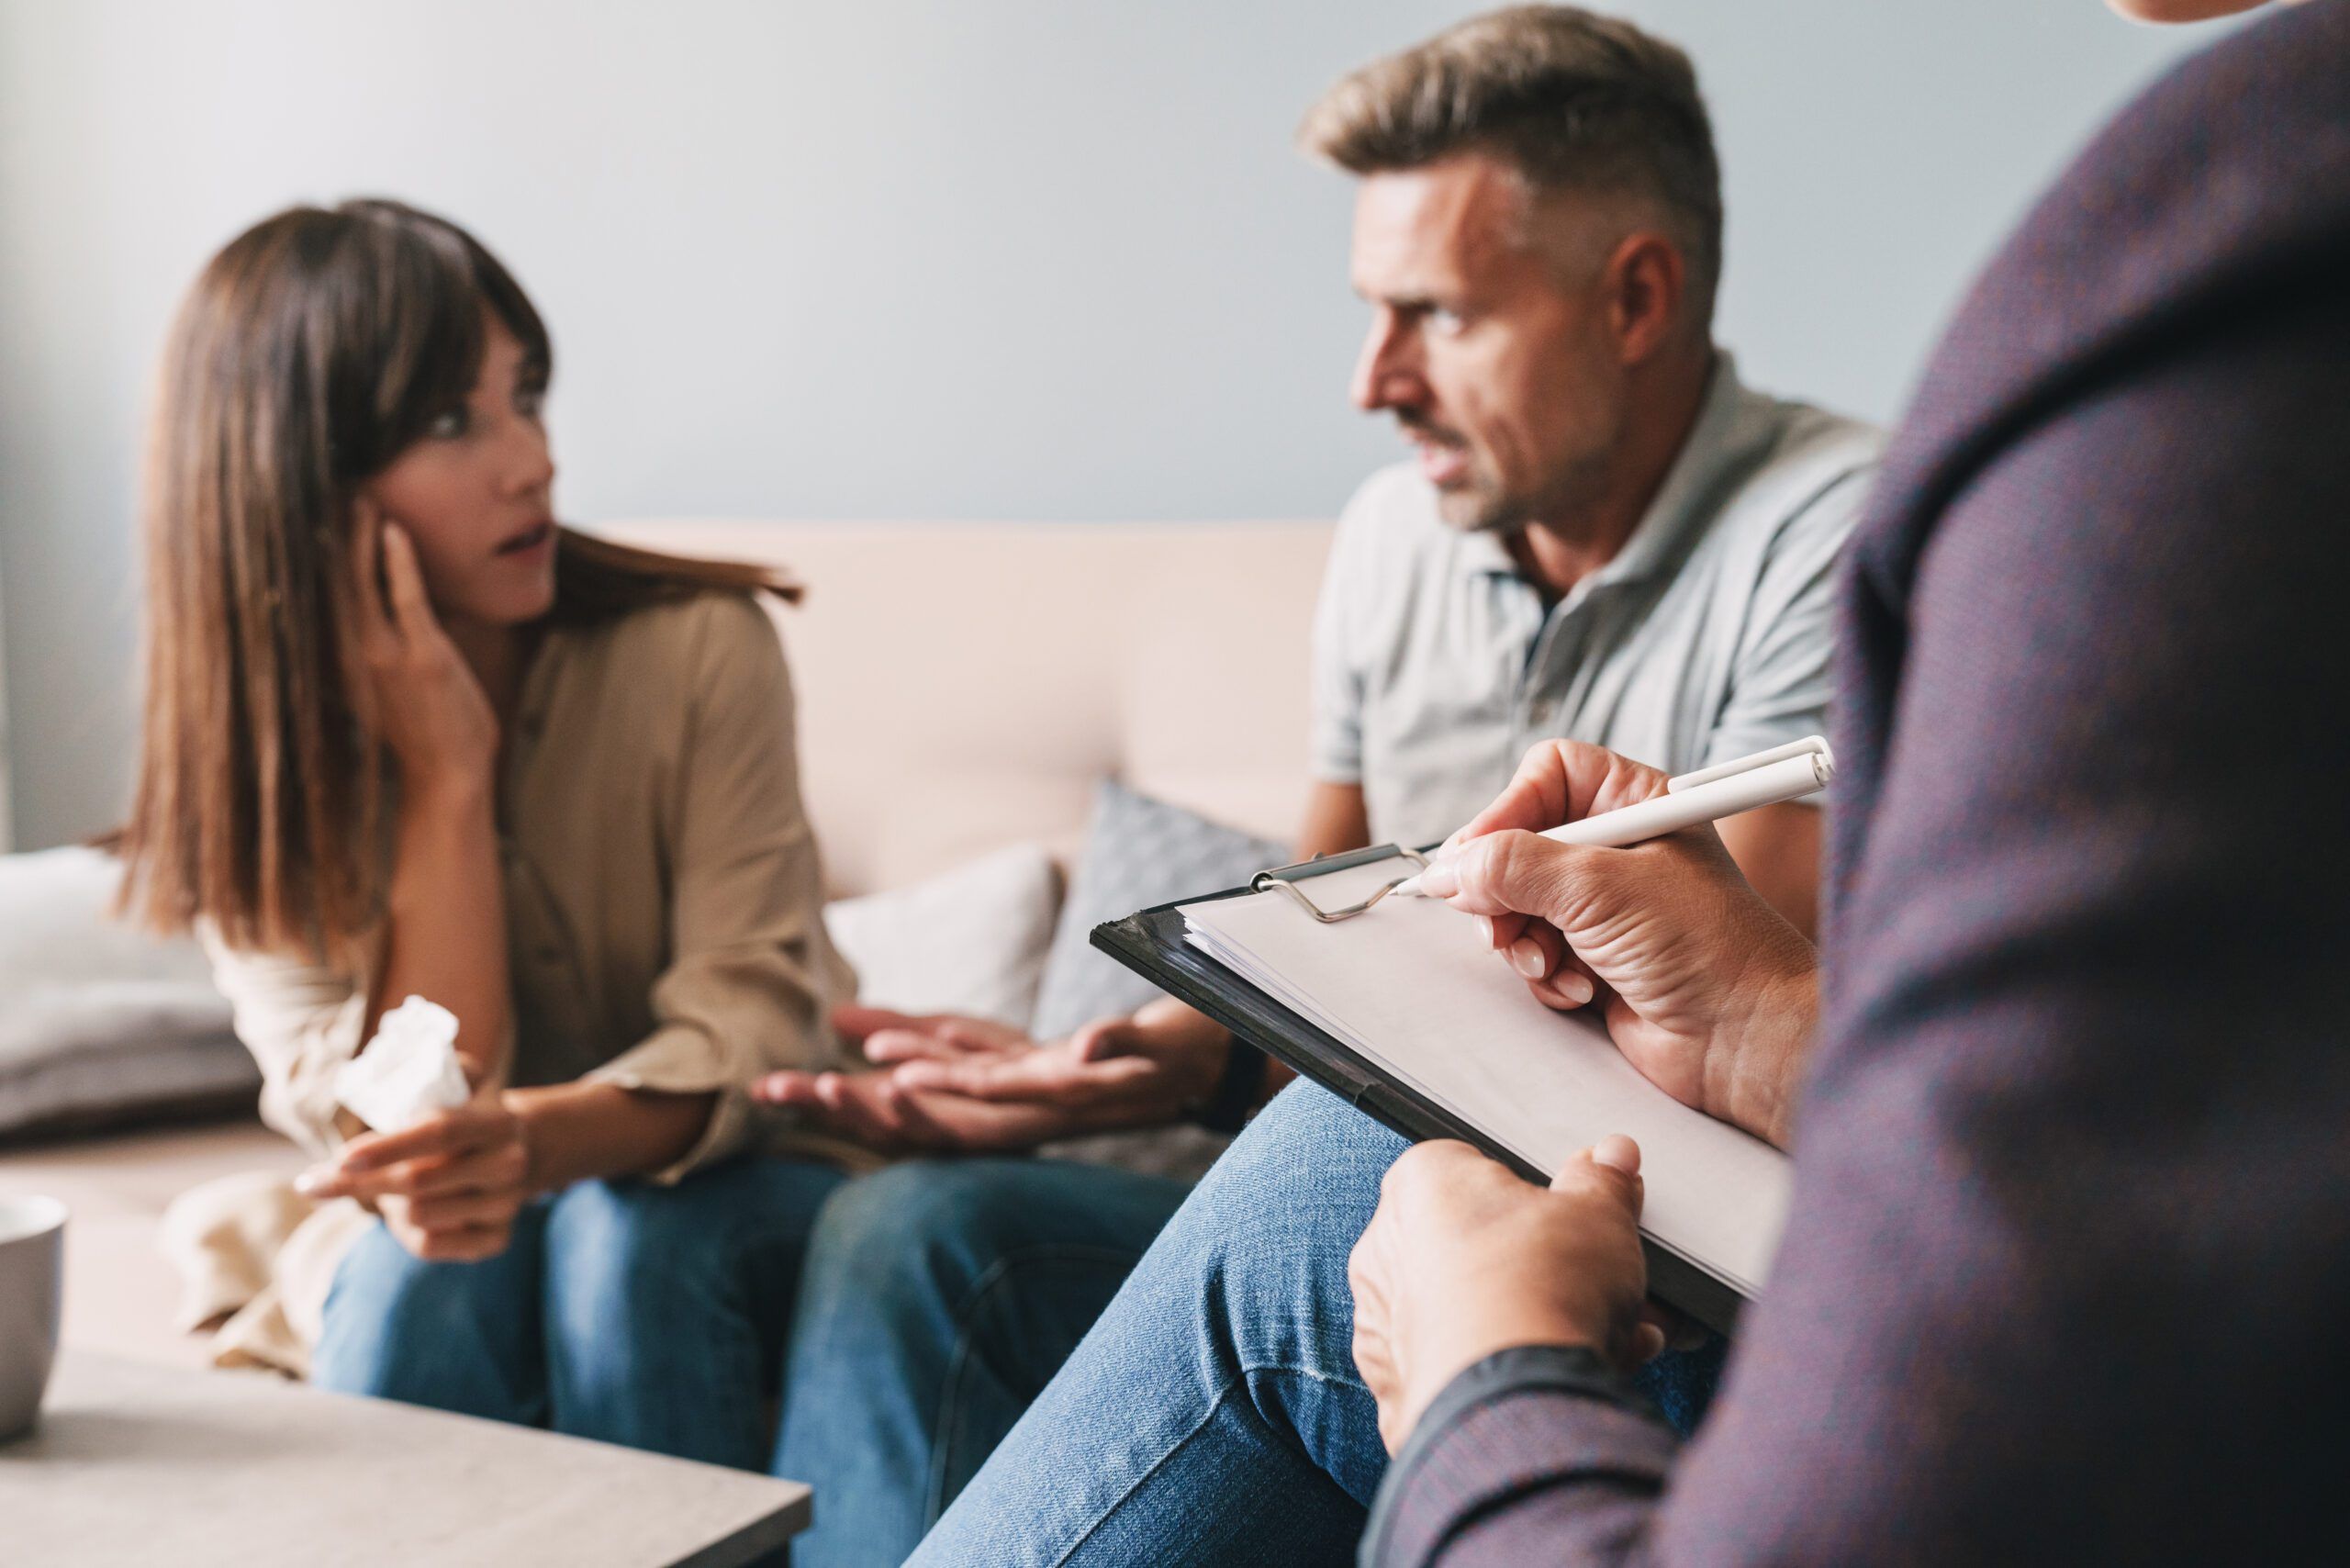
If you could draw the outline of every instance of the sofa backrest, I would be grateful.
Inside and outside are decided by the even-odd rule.
[[[797,689],[803,785],[835,894],[900,886],[1007,843],[1034,839],[1067,851],[1079,842],[1094,784],[1106,777],[1266,837],[1292,838],[1304,799],[1309,630],[1331,524],[1315,522],[1167,524],[637,522],[599,530],[654,548],[777,563],[808,585],[802,606],[775,608]]]

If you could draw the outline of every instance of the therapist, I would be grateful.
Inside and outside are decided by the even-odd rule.
[[[1363,1559],[1368,1563],[2344,1561],[2350,1530],[2338,1494],[2350,1437],[2350,732],[2342,561],[2350,484],[2350,3],[2312,0],[2219,42],[2125,111],[2030,217],[1963,306],[1893,449],[1842,588],[1838,780],[1818,959],[1750,892],[1705,828],[1630,850],[1571,849],[1521,833],[1576,815],[1616,757],[1576,745],[1538,750],[1435,891],[1598,975],[1618,1042],[1695,1070],[1706,1108],[1740,1121],[1792,1111],[1796,1195],[1769,1290],[1743,1322],[1722,1394],[1687,1449],[1628,1393],[1627,1367],[1660,1338],[1642,1325],[1637,1151],[1614,1138],[1538,1189],[1456,1143],[1423,1144],[1399,1161],[1353,1260],[1357,1354],[1394,1450]],[[2248,6],[2135,0],[2123,10],[2177,20]]]

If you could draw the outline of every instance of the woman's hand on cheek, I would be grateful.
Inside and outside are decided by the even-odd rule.
[[[394,1133],[372,1133],[352,1140],[332,1159],[304,1173],[296,1186],[313,1199],[352,1197],[375,1210],[402,1247],[427,1261],[472,1261],[496,1256],[509,1244],[514,1217],[536,1193],[529,1140],[529,1123],[493,1094]]]
[[[1384,1178],[1380,1206],[1348,1260],[1355,1310],[1354,1355],[1378,1406],[1381,1437],[1391,1452],[1398,1451],[1428,1405],[1454,1377],[1498,1350],[1529,1345],[1583,1346],[1627,1367],[1662,1350],[1663,1331],[1641,1316],[1646,1275],[1637,1231],[1641,1196],[1638,1148],[1628,1138],[1613,1137],[1567,1163],[1548,1190],[1531,1185],[1460,1142],[1427,1142],[1407,1150]]]
[[[371,722],[399,766],[404,790],[421,796],[447,787],[480,790],[491,778],[498,741],[497,718],[478,681],[432,611],[412,539],[364,496],[353,504],[359,635]]]

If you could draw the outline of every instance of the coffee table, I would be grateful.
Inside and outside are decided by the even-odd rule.
[[[778,1549],[812,1517],[810,1488],[796,1483],[394,1403],[327,1394],[263,1373],[180,1371],[69,1350],[61,1355],[40,1424],[30,1436],[0,1446],[0,1554],[12,1567],[172,1563],[181,1568],[326,1568],[326,1564],[432,1568],[549,1563],[570,1568],[738,1568]]]

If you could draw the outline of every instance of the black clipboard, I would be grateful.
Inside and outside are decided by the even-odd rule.
[[[1248,895],[1259,889],[1244,886],[1163,904],[1092,928],[1091,944],[1261,1050],[1413,1141],[1449,1137],[1466,1141],[1530,1181],[1547,1182],[1550,1173],[1535,1169],[1481,1130],[1460,1120],[1190,944],[1180,906]],[[1743,1302],[1734,1288],[1643,1234],[1651,1294],[1717,1331],[1729,1333]],[[1270,870],[1265,877],[1293,882],[1394,856],[1394,846],[1382,846]]]

